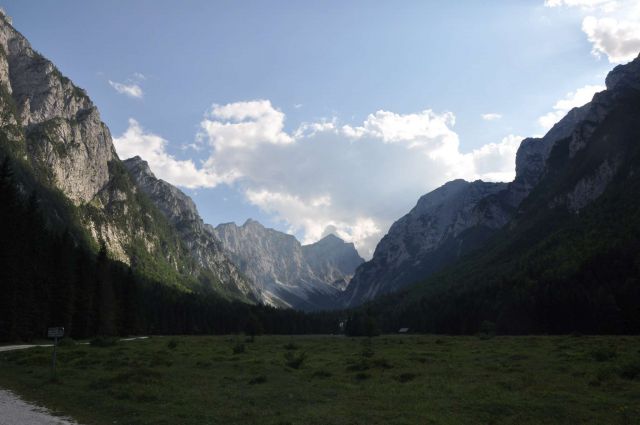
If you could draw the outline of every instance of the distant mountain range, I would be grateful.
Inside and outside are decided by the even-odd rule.
[[[303,246],[291,235],[264,227],[256,220],[247,220],[241,227],[231,223],[222,224],[215,228],[210,225],[204,224],[192,200],[180,190],[166,182],[156,178],[145,161],[138,157],[123,161],[138,188],[142,190],[178,231],[180,238],[200,267],[213,273],[218,280],[235,282],[232,289],[253,300],[274,306],[306,310],[329,309],[337,306],[337,299],[358,266],[363,262],[352,244],[348,244],[332,234],[314,244]]]
[[[74,228],[77,237],[86,239],[97,248],[100,243],[105,243],[111,257],[130,265],[137,272],[186,290],[202,289],[215,291],[226,297],[254,303],[258,302],[299,309],[329,308],[335,305],[333,301],[362,261],[352,244],[346,244],[336,237],[330,237],[314,245],[303,247],[292,236],[263,227],[256,222],[249,222],[232,233],[233,225],[222,225],[217,230],[203,222],[192,200],[177,188],[155,177],[145,161],[137,157],[122,162],[115,151],[110,133],[87,94],[62,75],[55,66],[32,48],[27,40],[9,24],[5,16],[0,16],[0,125],[2,129],[1,149],[21,163],[26,171],[20,178],[25,194],[40,186],[60,196],[42,200],[52,225]],[[75,217],[74,223],[61,217]]]
[[[640,114],[640,58],[615,68],[606,78],[606,90],[595,95],[591,102],[566,114],[544,137],[524,139],[517,153],[515,179],[508,183],[454,180],[421,197],[411,211],[394,223],[377,246],[373,258],[365,263],[352,245],[332,234],[313,244],[303,246],[295,237],[248,220],[241,226],[229,222],[214,227],[203,222],[193,201],[179,189],[156,177],[142,157],[119,160],[110,133],[88,95],[60,73],[55,66],[32,48],[0,13],[0,159],[7,157],[16,163],[14,178],[24,198],[36,191],[49,226],[67,229],[76,240],[85,242],[97,252],[102,243],[111,258],[130,266],[133,272],[188,292],[214,293],[230,300],[306,310],[353,308],[366,303],[367,314],[379,316],[390,330],[400,325],[431,332],[475,332],[485,320],[508,332],[587,330],[620,331],[640,330]]]

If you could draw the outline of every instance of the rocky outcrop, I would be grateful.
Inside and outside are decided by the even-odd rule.
[[[506,189],[507,183],[468,182],[463,180],[454,180],[420,198],[416,206],[406,215],[394,223],[378,245],[371,260],[358,268],[344,295],[345,302],[349,305],[356,305],[379,295],[396,290],[424,276],[431,274],[477,246],[490,231],[505,224],[510,217],[503,209],[485,207],[479,202]],[[468,231],[475,227],[474,233]]]
[[[4,87],[14,102],[16,120],[25,130],[28,158],[40,167],[55,186],[59,188],[76,204],[88,202],[105,186],[109,179],[108,163],[116,157],[110,134],[100,117],[96,108],[83,90],[78,88],[68,79],[63,76],[52,63],[33,50],[27,40],[23,37],[7,22],[5,17],[0,17],[0,76]]]
[[[348,243],[333,234],[330,234],[322,239],[312,244],[302,246],[302,250],[304,258],[311,268],[315,275],[321,277],[326,282],[340,290],[344,290],[351,279],[357,267],[365,261],[359,255],[353,243]]]
[[[147,163],[138,156],[122,161],[137,185],[151,200],[177,230],[183,243],[187,248],[199,268],[208,272],[224,287],[227,292],[236,292],[250,299],[255,299],[254,289],[250,281],[242,275],[235,265],[228,259],[212,228],[203,222],[192,199],[173,185],[155,177]]]
[[[219,247],[213,248],[193,206],[172,191],[177,203],[184,200],[184,221],[177,220],[175,215],[160,212],[136,185],[116,153],[109,130],[101,120],[99,112],[86,93],[61,74],[54,64],[35,51],[21,34],[14,29],[6,16],[0,12],[0,156],[10,155],[22,168],[20,184],[26,195],[31,191],[39,191],[43,209],[52,223],[61,227],[72,228],[79,241],[89,235],[93,246],[104,241],[111,257],[126,263],[150,278],[179,286],[210,285],[216,290],[246,299],[248,284],[221,253]],[[191,230],[195,240],[185,243]]]
[[[340,289],[353,273],[356,266],[362,262],[352,244],[347,244],[335,236],[329,236],[313,245],[303,247],[294,236],[265,227],[255,220],[248,220],[241,226],[231,223],[221,224],[215,228],[215,232],[231,259],[255,285],[260,298],[264,303],[276,306],[307,310],[329,309],[337,306]]]
[[[619,172],[622,161],[620,151],[613,146],[604,146],[609,136],[598,138],[599,133],[607,126],[607,120],[613,113],[621,113],[629,97],[640,91],[640,58],[628,64],[616,67],[606,78],[607,90],[596,94],[592,101],[581,107],[573,109],[542,138],[527,138],[520,144],[516,159],[516,178],[510,183],[491,184],[482,182],[453,181],[422,197],[412,211],[395,223],[376,248],[373,258],[358,268],[345,293],[344,301],[348,305],[356,305],[387,292],[395,291],[409,284],[422,280],[468,253],[481,247],[495,232],[522,215],[523,203],[531,196],[548,198],[547,208],[562,208],[575,214],[599,197]],[[562,175],[563,179],[545,178],[550,175]],[[588,154],[582,152],[589,144],[593,145]],[[599,149],[593,148],[596,144],[603,144]],[[551,186],[550,181],[562,182]],[[545,179],[544,187],[539,187]],[[607,129],[611,133],[617,130]]]

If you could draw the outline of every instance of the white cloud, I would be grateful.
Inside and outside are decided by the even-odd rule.
[[[545,7],[557,7],[562,6],[579,8],[585,15],[582,22],[582,29],[592,46],[592,52],[596,57],[606,56],[611,63],[625,63],[634,59],[640,52],[640,3],[636,0],[545,0]]]
[[[293,138],[283,131],[285,114],[274,108],[268,100],[257,100],[253,101],[232,103],[225,105],[214,105],[201,124],[202,129],[209,139],[211,145],[219,152],[225,149],[234,148],[254,148],[261,144],[287,144],[293,142]]]
[[[585,10],[592,10],[599,9],[607,11],[612,11],[617,9],[618,5],[618,0],[545,0],[545,7],[558,7],[562,6],[569,7],[579,7]]]
[[[588,16],[583,21],[582,28],[592,45],[592,52],[597,56],[604,54],[611,63],[625,63],[634,59],[640,51],[640,21],[635,21],[619,20],[611,17],[599,18],[592,16]]]
[[[498,113],[486,113],[481,115],[482,119],[487,121],[491,121],[498,120],[502,118],[502,115]]]
[[[111,81],[113,80],[108,80],[109,84],[119,93],[130,97],[137,98],[143,98],[143,91],[141,87],[135,83],[127,84]]]
[[[129,127],[122,136],[112,139],[118,155],[122,158],[129,158],[138,155],[148,162],[152,170],[157,177],[177,185],[189,188],[206,187],[211,187],[226,181],[231,181],[236,177],[232,175],[219,176],[211,172],[197,168],[191,160],[178,160],[166,152],[168,141],[159,136],[145,131],[135,119],[129,119]]]
[[[468,153],[460,153],[458,136],[452,129],[456,119],[451,112],[437,113],[431,110],[410,114],[401,114],[381,110],[369,115],[360,125],[340,125],[337,119],[302,124],[290,134],[284,131],[285,116],[267,101],[259,100],[214,106],[202,121],[198,139],[209,144],[211,152],[203,167],[214,174],[227,173],[234,176],[236,187],[243,191],[248,201],[285,223],[290,232],[304,234],[303,242],[312,242],[326,234],[329,229],[345,240],[354,242],[363,256],[370,257],[376,245],[392,222],[408,211],[420,196],[451,179],[460,177],[469,179],[512,180],[514,173],[515,153],[519,140],[516,136],[507,137],[503,141],[484,146]]]
[[[523,137],[516,135],[508,135],[502,139],[500,143],[490,143],[482,146],[465,155],[472,168],[474,175],[483,180],[492,181],[511,181],[515,176],[515,157]]]
[[[600,85],[588,85],[567,94],[564,98],[557,101],[553,107],[554,110],[538,118],[538,123],[544,130],[548,130],[571,110],[575,107],[582,106],[592,100],[594,94],[605,89],[607,87]]]
[[[123,135],[113,140],[121,157],[139,155],[148,161],[153,171],[161,178],[179,186],[194,188],[229,184],[242,192],[248,201],[281,221],[289,232],[303,235],[303,243],[312,242],[331,232],[348,241],[354,242],[362,256],[370,258],[377,243],[392,223],[408,211],[423,194],[454,178],[497,180],[509,181],[514,177],[515,155],[521,137],[510,135],[499,142],[486,145],[466,153],[460,152],[458,136],[453,130],[455,116],[448,112],[438,113],[431,110],[408,114],[379,111],[369,115],[360,125],[340,125],[337,119],[301,124],[299,128],[289,133],[284,130],[285,115],[264,100],[215,105],[203,118],[196,144],[206,158],[199,168],[191,161],[179,161],[167,152],[167,141],[161,137],[146,131],[134,120],[130,120],[129,127]]]
[[[144,95],[142,87],[141,88],[140,83],[146,80],[146,76],[140,72],[136,72],[123,83],[108,80],[109,84],[119,93],[131,97],[140,99]]]

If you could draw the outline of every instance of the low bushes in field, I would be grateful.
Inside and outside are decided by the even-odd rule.
[[[617,356],[617,352],[613,348],[605,347],[599,347],[591,351],[591,356],[595,361],[600,362],[608,361],[613,359]]]
[[[297,354],[291,351],[284,353],[285,365],[289,367],[294,369],[298,369],[302,366],[306,359],[306,352],[304,352]]]
[[[246,352],[246,349],[245,344],[241,343],[237,343],[233,346],[232,351],[234,355],[241,354]]]
[[[109,347],[114,346],[118,343],[118,339],[113,337],[108,337],[100,336],[90,340],[90,345],[94,347]]]
[[[267,382],[267,378],[263,375],[258,375],[260,376],[253,377],[248,383],[252,385],[265,383]]]

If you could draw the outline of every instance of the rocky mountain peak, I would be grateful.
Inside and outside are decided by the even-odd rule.
[[[569,163],[591,145],[598,129],[633,104],[636,95],[640,90],[640,56],[632,62],[615,67],[606,78],[607,90],[594,95],[591,102],[573,109],[557,123],[541,138],[528,138],[522,141],[516,156],[516,177],[512,183],[486,183],[478,181],[471,183],[460,180],[454,180],[421,197],[411,211],[392,225],[388,233],[377,246],[372,260],[359,267],[346,292],[347,302],[353,305],[424,278],[460,257],[464,253],[478,248],[488,240],[490,235],[521,214],[523,202],[544,179],[563,174],[562,167],[557,164],[551,165],[550,156],[557,146],[554,162]],[[551,209],[560,206],[575,214],[602,194],[619,169],[622,159],[610,145],[583,159],[580,171],[564,182],[568,187],[564,187],[547,203]]]
[[[165,181],[155,177],[147,162],[138,156],[122,161],[136,184],[151,200],[177,230],[182,241],[200,268],[213,275],[227,292],[240,294],[250,299],[255,297],[251,283],[240,273],[236,267],[227,257],[225,252],[210,226],[205,225],[192,199],[179,189]]]
[[[636,90],[640,89],[640,54],[638,57],[629,63],[616,66],[613,70],[609,72],[605,80],[606,87],[609,90],[624,86],[630,88],[636,89]]]
[[[309,310],[334,308],[338,305],[337,300],[339,294],[351,277],[355,269],[362,261],[352,244],[348,244],[335,236],[326,237],[314,244],[302,246],[294,236],[264,226],[256,220],[249,219],[241,226],[231,223],[221,224],[215,228],[216,235],[233,260],[247,276],[255,282],[263,302],[277,306]]]
[[[0,81],[3,91],[10,96],[17,112],[3,124],[19,124],[24,127],[26,135],[25,151],[34,165],[51,178],[51,183],[58,187],[76,204],[90,202],[111,178],[108,163],[117,156],[108,129],[101,121],[99,113],[84,90],[77,87],[48,60],[31,48],[29,43],[11,24],[5,15],[0,15]],[[82,143],[88,139],[91,143]]]
[[[123,161],[127,166],[128,169],[132,172],[150,177],[155,179],[155,176],[150,167],[147,161],[143,160],[140,156],[137,155],[133,157]]]

